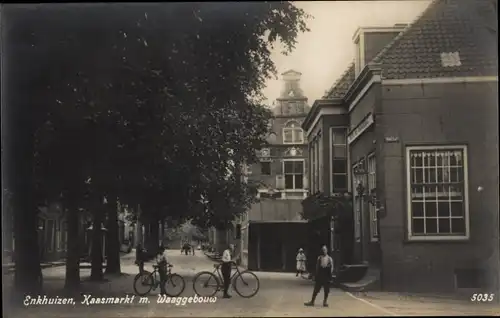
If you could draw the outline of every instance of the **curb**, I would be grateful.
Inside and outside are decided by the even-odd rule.
[[[375,291],[379,290],[378,285],[379,287],[379,281],[377,280],[373,280],[375,281],[370,281],[358,286],[351,286],[350,283],[340,283],[336,284],[341,290],[349,292],[362,292]]]

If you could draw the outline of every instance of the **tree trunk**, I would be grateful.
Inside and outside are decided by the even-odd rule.
[[[159,239],[160,238],[159,234],[159,221],[156,219],[154,219],[151,223],[151,238],[154,249],[153,251],[156,253],[160,244]]]
[[[107,247],[108,245],[107,253],[106,270],[106,274],[121,274],[120,253],[120,245],[118,223],[118,215],[117,198],[110,195],[108,203],[108,219],[107,230],[108,228],[107,237]]]
[[[165,219],[162,219],[160,225],[160,238],[161,244],[165,246],[165,221],[166,223]]]
[[[143,235],[143,224],[142,220],[140,204],[137,209],[137,213],[136,232],[136,247],[140,247],[144,248]]]
[[[91,261],[91,273],[90,280],[94,281],[98,281],[103,280],[103,250],[102,246],[103,242],[103,233],[102,228],[104,216],[104,206],[102,202],[98,202],[93,208],[93,221],[92,238]]]
[[[70,202],[67,217],[67,248],[65,284],[65,289],[69,291],[77,289],[80,284],[80,258],[81,254],[80,237],[80,225],[79,210],[73,202]]]
[[[15,211],[14,218],[14,237],[15,241],[14,256],[15,269],[14,284],[14,296],[24,297],[27,294],[33,295],[40,294],[42,290],[42,286],[40,278],[41,272],[37,230],[38,224],[36,214],[36,207],[33,200],[28,199],[23,196],[14,197],[14,207]]]

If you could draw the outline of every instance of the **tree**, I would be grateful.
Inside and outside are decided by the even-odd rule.
[[[269,112],[261,103],[260,91],[266,78],[276,73],[270,54],[270,46],[279,39],[291,50],[298,32],[306,31],[304,13],[289,2],[220,4],[206,3],[121,5],[122,6],[90,5],[82,8],[37,6],[35,11],[17,7],[7,20],[9,37],[18,44],[9,52],[17,73],[9,72],[9,106],[14,108],[6,113],[15,125],[16,141],[8,144],[11,157],[8,162],[14,169],[7,186],[13,190],[16,209],[19,277],[27,273],[32,282],[39,271],[31,265],[38,264],[32,252],[36,247],[35,229],[23,232],[21,220],[35,224],[35,208],[27,205],[35,195],[45,198],[60,196],[70,208],[69,225],[77,233],[77,211],[83,206],[94,212],[94,229],[99,230],[103,215],[102,197],[117,198],[125,204],[143,207],[144,216],[153,221],[166,217],[182,220],[193,218],[205,219],[209,223],[229,220],[242,211],[252,195],[249,185],[243,184],[238,176],[239,163],[255,161],[255,150],[264,144]],[[72,251],[68,253],[67,282],[75,282],[78,277],[76,252]],[[69,232],[68,245],[77,246],[76,234]],[[18,161],[13,159],[31,153],[37,154]],[[27,171],[26,167],[36,167],[32,177]],[[209,202],[208,206],[199,202],[202,196]],[[28,278],[16,285],[30,284]],[[94,264],[101,264],[96,255]]]

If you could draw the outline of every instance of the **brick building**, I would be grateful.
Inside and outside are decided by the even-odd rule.
[[[330,163],[322,167],[330,181],[311,182],[311,188],[334,193],[338,184],[344,185],[345,166],[336,163],[339,146],[347,146],[347,188],[353,193],[356,260],[379,269],[381,286],[385,290],[451,291],[463,288],[498,288],[499,252],[498,181],[498,81],[496,12],[489,1],[465,0],[434,1],[413,23],[401,30],[401,24],[391,28],[360,28],[353,39],[357,54],[354,62],[322,100],[316,101],[304,125],[312,150],[318,128],[327,139],[317,142],[320,157]],[[336,132],[347,126],[347,138],[338,140]]]
[[[259,154],[260,162],[256,164],[249,166],[246,172],[250,180],[257,180],[263,183],[258,195],[260,200],[241,218],[241,240],[242,264],[254,270],[293,270],[297,250],[304,241],[297,236],[293,237],[293,228],[298,228],[305,223],[301,219],[301,201],[307,196],[308,190],[307,165],[307,147],[301,125],[309,110],[306,99],[300,86],[301,73],[291,70],[282,74],[283,78],[283,89],[280,96],[273,105],[273,117],[270,123],[272,133],[268,136],[269,147],[261,150]]]

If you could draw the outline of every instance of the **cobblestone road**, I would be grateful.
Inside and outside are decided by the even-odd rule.
[[[403,298],[395,294],[379,292],[364,294],[353,294],[332,288],[329,299],[330,308],[322,308],[319,301],[314,308],[304,307],[303,303],[311,298],[312,287],[311,282],[296,277],[292,274],[276,273],[256,273],[261,283],[260,290],[256,296],[250,299],[241,298],[234,291],[231,299],[219,298],[216,303],[204,304],[189,304],[181,305],[157,303],[157,290],[149,298],[150,304],[139,304],[138,301],[129,305],[94,305],[88,306],[80,304],[81,299],[77,299],[77,306],[61,305],[30,306],[11,313],[8,317],[125,317],[206,317],[223,316],[227,317],[326,316],[397,316],[401,315],[416,316],[445,315],[499,315],[500,309],[496,304],[475,303],[408,296]],[[133,294],[132,280],[138,269],[133,263],[133,253],[122,258],[122,271],[125,275],[118,277],[111,277],[108,282],[100,283],[84,282],[85,292],[97,297],[106,296],[120,297],[126,294]],[[192,277],[199,271],[213,269],[212,262],[201,253],[194,256],[181,255],[179,250],[168,250],[170,261],[175,264],[174,272],[184,276],[186,281],[186,288],[182,295],[186,297],[193,296]],[[64,283],[64,267],[44,269],[44,282],[52,290],[60,290]],[[82,270],[82,281],[89,275],[89,270]],[[317,299],[322,300],[321,292]],[[145,268],[151,268],[150,264]]]

